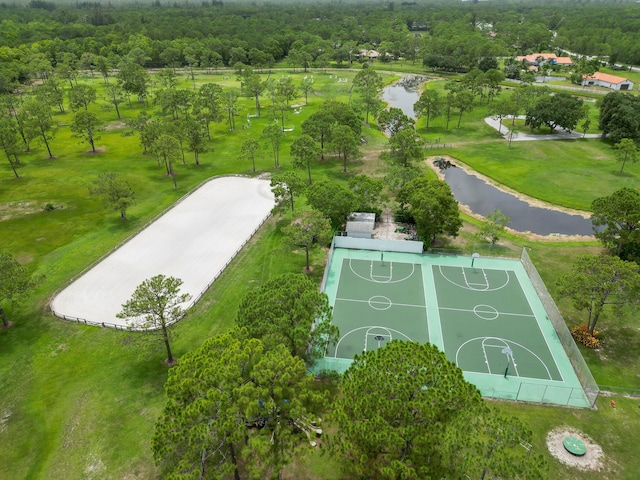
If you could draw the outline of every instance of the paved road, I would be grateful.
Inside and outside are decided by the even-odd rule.
[[[515,132],[511,140],[514,141],[528,141],[551,140],[570,139],[593,138],[600,138],[600,134],[583,134],[575,131],[567,132],[563,130],[558,130],[555,134],[538,135],[521,132]],[[501,132],[504,138],[508,139],[508,126],[504,124],[500,127],[500,123],[498,119],[493,117],[486,117],[485,121],[488,125]],[[526,116],[518,116],[517,119],[524,119]],[[509,116],[504,120],[509,120],[513,117]]]

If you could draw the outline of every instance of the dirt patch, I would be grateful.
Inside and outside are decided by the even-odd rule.
[[[393,211],[387,210],[381,214],[379,221],[376,222],[372,234],[374,239],[393,240],[410,240],[415,239],[415,228],[406,224],[395,222]]]
[[[562,426],[554,429],[548,433],[546,443],[550,453],[563,464],[585,471],[595,470],[598,471],[604,469],[604,454],[601,447],[597,444],[588,436],[577,430],[567,426]],[[583,456],[576,456],[568,452],[563,445],[563,441],[568,436],[574,436],[583,442],[586,447],[586,454]]]
[[[105,152],[105,148],[104,147],[100,147],[93,150],[89,150],[84,152],[85,155],[93,155],[100,154]]]
[[[558,206],[533,198],[497,183],[492,179],[477,172],[453,157],[446,155],[439,155],[427,157],[426,162],[427,166],[435,172],[439,179],[444,180],[444,175],[439,168],[432,163],[435,158],[443,158],[449,161],[457,167],[462,169],[467,173],[473,175],[487,183],[504,192],[508,193],[525,202],[533,206],[566,213],[573,215],[579,215],[587,219],[591,216],[590,212],[581,211]],[[538,241],[594,241],[594,236],[557,234],[547,235],[541,235],[530,232],[522,232],[506,227],[506,230],[515,235],[523,236],[529,240]],[[460,208],[464,213],[477,219],[484,220],[481,215],[473,213],[469,207],[460,203]]]
[[[41,212],[48,203],[37,202],[33,201],[20,201],[16,202],[9,202],[0,204],[0,222],[25,215]],[[61,208],[52,204],[53,208],[50,209]]]
[[[0,433],[4,432],[7,428],[7,424],[12,415],[11,411],[7,409],[3,409],[5,410],[0,411]]]
[[[125,128],[126,128],[126,124],[122,121],[113,121],[104,126],[104,130],[109,131],[119,130]]]

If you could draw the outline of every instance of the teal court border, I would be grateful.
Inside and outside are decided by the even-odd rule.
[[[357,329],[361,340],[359,344],[351,342],[351,352],[331,345],[326,355],[313,366],[313,371],[332,370],[342,373],[351,365],[353,355],[382,346],[393,337],[434,344],[462,369],[466,380],[475,384],[484,397],[589,408],[594,406],[598,394],[597,386],[569,334],[563,322],[549,320],[560,314],[549,310],[549,295],[536,284],[537,273],[523,250],[524,259],[482,257],[424,254],[389,251],[389,242],[381,244],[380,250],[371,250],[373,243],[369,240],[366,249],[332,247],[323,282],[323,290],[328,296],[337,324],[348,318],[349,330],[341,333],[341,338]],[[385,249],[383,261],[390,265],[410,265],[421,274],[414,277],[414,283],[421,276],[423,301],[414,293],[406,300],[394,303],[388,297],[396,297],[416,288],[414,284],[393,284],[382,277],[380,281],[350,286],[349,276],[342,277],[344,267],[355,260],[361,270],[370,264],[372,278],[379,274],[382,245]],[[440,272],[478,278],[468,278],[456,285],[441,276]],[[508,278],[509,289],[502,292],[494,288],[500,276]],[[456,319],[464,323],[463,330],[467,337],[460,341],[461,331],[455,327]],[[345,302],[368,307],[364,309],[344,307]],[[527,339],[533,335],[539,337],[530,349]],[[465,345],[473,342],[477,343],[474,354]],[[492,303],[506,311],[496,311]],[[392,291],[388,296],[383,292],[390,287]],[[504,375],[507,363],[510,370]],[[487,273],[495,278],[486,279]],[[484,350],[484,357],[477,354]],[[340,284],[341,277],[347,281]]]

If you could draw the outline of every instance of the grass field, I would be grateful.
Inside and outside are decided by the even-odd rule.
[[[176,165],[178,190],[152,157],[141,155],[137,136],[125,136],[114,111],[102,104],[91,107],[107,125],[96,145],[105,151],[91,156],[85,153],[89,149],[61,125],[51,147],[56,158],[49,160],[43,147],[35,144],[32,152],[21,157],[20,178],[15,180],[7,162],[0,164],[0,251],[11,252],[32,271],[47,275],[30,300],[8,311],[15,326],[0,332],[0,389],[3,393],[0,409],[0,479],[85,479],[159,478],[148,448],[153,425],[164,403],[163,386],[167,373],[161,349],[147,354],[125,345],[123,333],[67,323],[51,317],[46,305],[52,294],[208,177],[225,173],[250,173],[250,164],[237,160],[241,142],[271,120],[268,107],[262,121],[252,121],[252,129],[230,132],[224,123],[213,124],[211,150],[201,156],[202,165],[196,167],[188,153],[185,165]],[[624,176],[614,175],[619,168],[608,145],[591,140],[536,147],[529,145],[510,149],[483,121],[486,106],[464,115],[460,129],[445,130],[441,118],[426,132],[422,121],[419,128],[426,138],[439,138],[455,146],[445,151],[498,181],[536,197],[567,206],[587,209],[592,199],[624,185],[638,186],[638,164],[626,167]],[[282,240],[280,229],[288,219],[268,221],[199,303],[178,326],[175,347],[177,357],[201,344],[205,339],[232,326],[237,305],[246,292],[277,273],[303,271],[304,251],[290,252]],[[599,411],[578,411],[504,403],[499,408],[522,418],[533,429],[539,451],[544,451],[544,437],[550,428],[560,424],[571,424],[593,437],[605,449],[610,469],[606,474],[580,474],[551,461],[550,478],[634,478],[640,463],[633,446],[637,445],[637,400],[617,396],[618,410],[612,412],[605,397],[598,401]],[[601,352],[583,352],[599,384],[621,388],[637,388],[640,365],[640,335],[632,318],[607,316],[601,323],[606,342]],[[600,251],[596,243],[544,243],[508,236],[503,242],[526,246],[553,295],[556,278],[584,251]],[[125,223],[88,194],[88,186],[100,172],[118,172],[132,184],[138,198]],[[377,129],[364,127],[368,144],[363,159],[351,163],[346,177],[337,158],[311,166],[314,179],[326,178],[341,181],[361,171],[382,177],[386,168],[377,156],[385,141]],[[287,479],[341,479],[340,465],[318,451],[286,472]],[[334,83],[328,73],[314,72],[316,91],[301,114],[287,117],[297,134],[300,123],[327,97],[348,99],[347,85]],[[476,242],[477,220],[467,218],[464,230],[454,246],[470,251]],[[584,313],[575,311],[568,300],[558,301],[570,326],[583,322]],[[238,88],[234,75],[198,75],[196,82],[221,82]],[[134,104],[122,106],[123,117],[132,118],[144,109],[155,110],[155,106]],[[319,250],[312,259],[313,277],[319,283],[325,258]],[[286,137],[282,149],[281,168],[290,169],[288,150],[293,135]],[[260,172],[272,170],[273,161],[267,152],[257,160]],[[241,98],[238,106],[242,116],[253,111],[253,99]],[[70,114],[55,114],[56,124],[69,124]],[[102,79],[80,79],[101,88]],[[48,202],[58,207],[50,212],[42,209]],[[182,86],[189,87],[191,80],[181,76]]]

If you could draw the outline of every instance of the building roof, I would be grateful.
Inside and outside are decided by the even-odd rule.
[[[378,58],[380,55],[380,53],[374,50],[369,50],[363,49],[359,51],[359,53],[361,56],[365,56],[371,58]]]
[[[365,212],[352,212],[349,217],[348,219],[349,221],[358,222],[368,222],[372,224],[375,223],[375,213]]]
[[[609,83],[614,84],[619,84],[629,80],[626,78],[620,77],[613,75],[599,72],[595,72],[594,74],[590,76],[586,75],[582,75],[584,80],[598,80]]]
[[[572,65],[573,63],[571,58],[569,57],[556,57],[556,64],[559,65]]]
[[[556,60],[556,63],[559,58],[565,58],[569,59],[568,65],[572,63],[570,57],[558,57],[553,53],[533,53],[523,56],[517,56],[516,59],[521,62],[524,60],[530,63],[538,63],[540,60],[545,61],[552,60]]]
[[[371,234],[374,228],[374,224],[371,224],[363,222],[357,222],[347,221],[346,226],[346,231],[349,233],[366,233]]]

